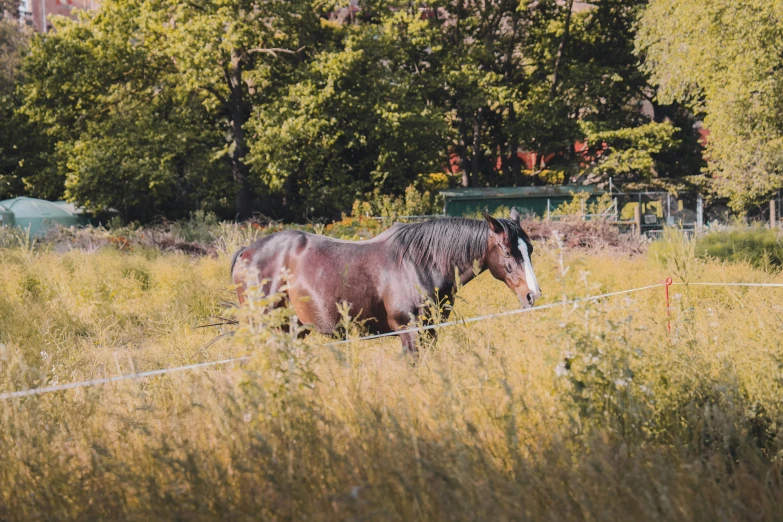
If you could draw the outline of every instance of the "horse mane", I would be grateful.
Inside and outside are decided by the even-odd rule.
[[[232,256],[230,268],[230,275],[233,275],[233,272],[236,264],[240,256],[246,251],[248,247],[243,246],[236,250]]]
[[[399,261],[408,260],[417,265],[425,265],[438,268],[444,273],[450,273],[456,266],[461,270],[465,270],[472,266],[474,261],[485,259],[490,229],[486,221],[464,218],[453,218],[440,218],[412,224],[396,224],[387,233]],[[515,245],[518,237],[528,238],[515,221],[507,219],[498,219]]]

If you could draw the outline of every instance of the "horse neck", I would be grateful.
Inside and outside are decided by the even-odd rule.
[[[487,252],[484,253],[481,259],[476,259],[475,262],[467,266],[460,266],[456,263],[451,264],[451,270],[447,273],[442,273],[440,274],[446,282],[452,285],[456,284],[458,279],[460,286],[468,283],[478,276],[482,272],[487,269]],[[434,269],[440,272],[442,271],[434,267]]]
[[[476,276],[474,265],[478,264],[479,272],[486,268],[487,264],[489,227],[483,222],[473,222],[469,220],[446,220],[414,225],[401,225],[393,227],[387,234],[378,237],[391,240],[401,262],[404,257],[413,262],[418,270],[428,272],[436,284],[452,286],[458,283],[466,283]],[[455,268],[459,275],[455,278]]]

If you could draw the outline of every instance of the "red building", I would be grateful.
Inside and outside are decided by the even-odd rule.
[[[52,15],[60,15],[75,18],[74,9],[87,10],[96,9],[100,4],[100,0],[26,0],[26,5],[22,5],[25,13],[25,17],[33,26],[38,32],[46,32],[52,27],[47,18]]]

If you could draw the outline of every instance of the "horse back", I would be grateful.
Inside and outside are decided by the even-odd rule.
[[[277,233],[263,238],[238,254],[233,274],[240,302],[244,302],[244,292],[250,285],[263,283],[264,294],[278,292],[282,284],[283,273],[289,277],[287,295],[302,322],[316,325],[320,331],[331,332],[340,320],[337,303],[346,302],[351,305],[351,314],[373,317],[386,328],[384,297],[389,281],[400,282],[397,277],[390,277],[389,270],[397,270],[396,263],[390,263],[390,251],[383,241],[340,241],[323,236],[290,230]]]

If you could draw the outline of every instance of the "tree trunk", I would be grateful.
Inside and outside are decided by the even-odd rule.
[[[573,8],[573,0],[568,0],[567,5],[566,4],[567,10],[564,31],[563,35],[559,44],[555,62],[550,96],[553,100],[556,95],[557,84],[559,79],[559,72],[564,53],[568,42],[571,16]]]
[[[462,172],[462,186],[467,188],[472,186],[472,181],[470,159],[467,148],[469,139],[463,120],[463,122],[460,126],[461,142],[459,148],[460,165]]]
[[[299,168],[287,176],[283,184],[283,194],[282,203],[284,212],[288,218],[296,218],[294,205],[298,192],[298,181],[296,172],[300,171],[303,162],[300,162]]]
[[[244,127],[249,118],[250,110],[245,95],[242,80],[242,66],[240,62],[240,53],[237,49],[232,51],[231,69],[228,74],[229,84],[229,94],[228,107],[231,119],[232,144],[230,156],[232,165],[232,171],[236,188],[235,197],[237,214],[236,221],[243,221],[252,217],[253,199],[249,179],[250,174],[249,169],[245,161],[248,151]]]
[[[521,175],[521,161],[519,155],[518,148],[519,150],[519,144],[517,140],[513,139],[510,146],[510,166],[511,174],[513,182],[519,182]]]
[[[249,169],[243,160],[247,151],[244,147],[240,149],[240,143],[244,143],[244,137],[240,140],[235,139],[235,150],[231,156],[233,177],[235,181],[236,187],[235,199],[237,212],[236,217],[237,222],[246,220],[252,217],[253,205],[253,200],[252,193],[249,182]]]
[[[521,176],[521,162],[518,154],[519,146],[519,141],[517,136],[516,115],[513,101],[508,103],[508,126],[511,130],[508,143],[509,147],[510,165],[511,184],[519,183]],[[512,12],[512,27],[511,36],[506,53],[505,68],[505,72],[506,82],[510,85],[514,85],[514,52],[516,45],[520,15],[519,10],[515,9]]]
[[[509,144],[510,166],[510,171],[513,184],[520,180],[521,172],[521,163],[518,152],[519,148],[519,140],[514,136],[512,136]],[[512,102],[509,105],[509,121],[513,123],[517,122]],[[512,133],[515,131],[512,125]]]
[[[469,168],[467,159],[463,156],[461,156],[462,170],[462,187],[468,188],[472,186],[472,177],[471,172]]]
[[[482,110],[480,107],[476,113],[473,128],[473,141],[471,165],[471,176],[473,180],[476,180],[480,171],[481,161],[480,163],[481,155],[481,141],[482,119]]]

